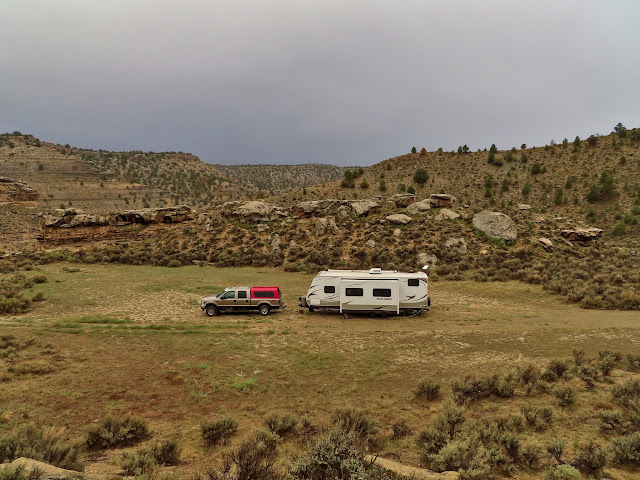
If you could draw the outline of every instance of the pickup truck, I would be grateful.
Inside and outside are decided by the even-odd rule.
[[[259,311],[261,315],[265,316],[270,313],[271,309],[279,309],[285,307],[280,291],[279,287],[227,287],[223,293],[216,295],[212,295],[206,296],[201,299],[201,308],[209,316],[214,316],[227,311]]]

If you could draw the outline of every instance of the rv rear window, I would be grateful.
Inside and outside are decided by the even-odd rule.
[[[325,286],[324,289],[324,293],[335,293],[335,286]]]
[[[274,292],[272,291],[254,291],[253,294],[255,298],[274,298],[275,296]]]
[[[391,289],[381,288],[374,288],[373,291],[373,296],[376,297],[391,297]]]
[[[419,279],[408,279],[408,286],[419,286]]]
[[[345,295],[348,296],[363,296],[363,289],[361,288],[346,288],[345,291]]]

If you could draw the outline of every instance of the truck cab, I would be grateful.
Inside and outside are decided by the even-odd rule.
[[[272,309],[279,309],[284,307],[279,287],[227,287],[223,293],[216,295],[209,295],[201,299],[201,308],[209,316],[214,316],[227,311],[259,311],[261,315],[265,316],[269,314]]]

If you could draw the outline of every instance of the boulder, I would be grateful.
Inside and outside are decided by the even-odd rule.
[[[483,231],[488,237],[501,239],[507,241],[515,241],[518,236],[516,226],[512,219],[508,216],[500,212],[494,212],[485,210],[474,215],[472,221],[473,226],[477,229]]]
[[[453,220],[459,218],[460,216],[459,214],[449,209],[445,208],[444,208],[440,210],[439,214],[435,216],[435,220]]]
[[[271,244],[270,245],[270,249],[272,254],[279,254],[281,250],[281,243],[280,235],[276,233],[275,233],[272,238]]]
[[[401,194],[397,194],[392,196],[387,200],[394,204],[396,208],[405,208],[414,203],[416,199],[416,195],[408,193],[403,193]]]
[[[347,220],[350,216],[346,206],[342,205],[337,209],[337,216],[338,220],[342,221]]]
[[[319,201],[307,201],[296,204],[291,207],[291,211],[294,217],[299,218],[308,218],[312,216],[318,210],[319,206]]]
[[[531,205],[525,204],[518,204],[517,206],[519,210],[526,211],[526,210],[530,210],[532,208]]]
[[[407,208],[407,213],[410,215],[416,215],[428,211],[431,207],[429,198],[424,200],[410,204]]]
[[[417,261],[418,265],[422,266],[427,265],[437,265],[439,261],[438,257],[436,255],[427,253],[426,252],[422,252],[417,254]]]
[[[451,195],[447,194],[431,194],[429,200],[432,208],[445,208],[452,207],[455,202],[455,198]]]
[[[602,229],[592,227],[586,228],[566,229],[561,231],[561,236],[569,241],[569,242],[576,243],[583,246],[589,246],[596,240],[602,237]]]
[[[238,220],[250,223],[266,222],[282,218],[286,216],[286,214],[279,206],[258,200],[246,202],[237,207],[231,212],[230,216]]]
[[[550,252],[554,250],[553,242],[549,239],[544,237],[537,239],[546,251]]]
[[[369,214],[379,213],[381,207],[379,203],[375,201],[371,200],[355,200],[349,202],[349,206],[352,210],[355,215],[359,217],[366,216],[371,215]]]
[[[386,217],[386,219],[389,223],[397,225],[405,225],[411,222],[412,218],[407,215],[403,214],[394,214]]]
[[[449,238],[445,243],[445,248],[456,250],[459,254],[466,255],[468,252],[468,246],[464,238]]]

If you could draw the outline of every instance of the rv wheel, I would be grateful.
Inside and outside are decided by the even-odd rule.
[[[215,316],[219,313],[218,308],[214,305],[207,305],[206,309],[205,310],[206,314],[211,317],[211,316]]]
[[[265,316],[269,314],[270,310],[270,309],[269,305],[264,304],[259,307],[259,311],[262,316]]]

